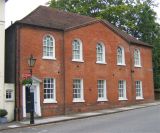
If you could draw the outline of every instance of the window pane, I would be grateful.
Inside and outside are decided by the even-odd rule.
[[[118,47],[117,50],[117,63],[122,64],[123,62],[123,58],[122,53],[123,55],[122,50],[122,48]]]
[[[55,98],[53,97],[55,92],[54,93],[55,88],[54,87],[54,79],[50,78],[45,78],[44,81],[44,99],[51,99]]]
[[[74,40],[72,46],[72,58],[75,59],[81,59],[82,55],[81,54],[81,45],[79,41],[78,40]]]
[[[44,38],[43,45],[43,56],[53,57],[53,51],[54,53],[53,48],[54,43],[53,45],[53,40],[51,36],[47,36]]]
[[[120,80],[118,83],[119,97],[120,98],[126,98],[126,88],[124,87],[126,87],[125,83],[127,83],[123,80]]]
[[[73,81],[73,97],[74,99],[78,98],[82,98],[82,93],[81,95],[82,91],[81,80],[80,79],[76,79],[74,80]]]
[[[104,52],[103,47],[101,44],[97,44],[97,49],[96,47],[97,51],[97,61],[102,62],[104,61],[103,57],[104,55],[104,54],[103,50]]]
[[[97,84],[98,90],[98,98],[106,98],[105,89],[106,89],[105,86],[105,80],[98,80]]]

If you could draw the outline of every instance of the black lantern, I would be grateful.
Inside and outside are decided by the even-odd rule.
[[[28,65],[30,68],[34,67],[36,60],[33,56],[32,54],[31,54],[28,60]]]

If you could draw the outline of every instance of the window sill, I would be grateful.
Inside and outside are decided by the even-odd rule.
[[[126,64],[116,64],[119,66],[126,66]]]
[[[82,99],[73,99],[73,101],[71,102],[78,103],[82,103],[86,101]]]
[[[56,58],[52,57],[42,57],[42,59],[47,60],[56,60]]]
[[[139,68],[143,67],[140,65],[135,65],[134,67]]]
[[[99,102],[105,102],[109,100],[105,98],[101,99],[96,100]]]
[[[141,97],[136,97],[136,100],[143,100],[145,98]]]
[[[4,101],[9,102],[14,102],[14,100],[12,99],[7,99]]]
[[[55,100],[44,100],[43,103],[57,103],[57,101]]]
[[[78,62],[83,63],[85,61],[83,60],[78,60],[72,59],[73,62]]]
[[[121,101],[125,101],[129,99],[125,98],[120,98],[117,100]]]
[[[104,64],[104,65],[108,63],[104,62],[98,62],[97,60],[96,64]]]

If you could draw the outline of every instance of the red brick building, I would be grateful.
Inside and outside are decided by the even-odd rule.
[[[35,115],[44,117],[70,113],[83,112],[129,105],[142,102],[150,102],[154,100],[152,61],[152,48],[149,44],[142,42],[127,34],[105,21],[89,17],[62,11],[42,6],[40,6],[23,19],[10,26],[6,31],[6,75],[5,80],[9,83],[15,83],[16,92],[15,107],[15,114],[17,119],[24,119],[29,111],[28,95],[29,91],[28,87],[21,84],[24,74],[28,72],[27,60],[32,53],[37,60],[35,66],[33,69],[33,88]]]

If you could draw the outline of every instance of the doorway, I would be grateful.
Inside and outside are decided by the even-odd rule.
[[[27,115],[27,113],[30,113],[30,109],[32,105],[33,107],[34,105],[34,115],[37,116],[41,116],[41,112],[40,101],[40,83],[33,80],[33,84],[31,88],[31,94],[30,91],[30,87],[26,86],[23,86],[23,117],[25,118]],[[35,104],[31,105],[30,98],[35,102],[33,103]]]

